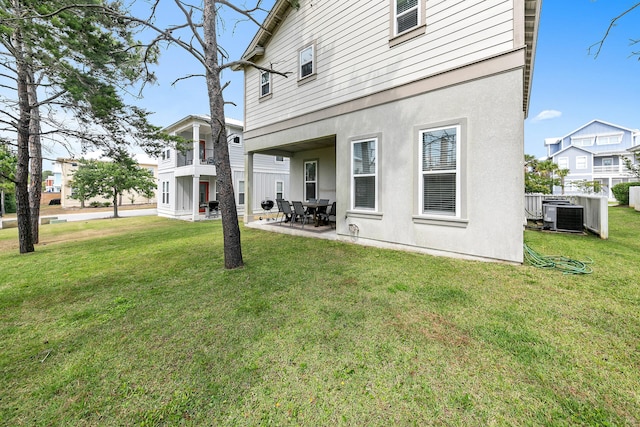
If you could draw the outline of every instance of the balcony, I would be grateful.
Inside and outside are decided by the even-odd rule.
[[[209,149],[205,150],[201,150],[198,157],[194,158],[194,150],[187,150],[184,154],[179,152],[177,154],[177,163],[176,176],[199,175],[216,175],[216,170],[214,164],[213,153],[213,149]]]
[[[626,167],[623,165],[608,165],[606,166],[594,166],[593,168],[593,172],[596,173],[601,173],[603,174],[607,173],[611,174],[612,173],[621,174],[619,173],[627,172]]]

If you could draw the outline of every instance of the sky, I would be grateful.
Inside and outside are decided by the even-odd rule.
[[[563,136],[596,119],[634,129],[640,128],[640,56],[633,56],[633,50],[640,51],[640,44],[631,46],[631,39],[640,37],[640,6],[619,19],[608,35],[597,58],[589,48],[604,37],[611,20],[636,4],[637,0],[543,0],[528,117],[525,121],[525,153],[540,157],[546,154],[544,139]],[[198,77],[176,81],[186,75],[200,73],[203,67],[188,54],[175,46],[161,52],[159,65],[155,69],[158,79],[157,84],[145,87],[141,98],[129,96],[129,101],[155,113],[150,118],[155,125],[167,126],[190,114],[210,114],[204,78]],[[219,43],[229,53],[230,60],[239,59],[257,31],[257,26],[249,21],[237,22],[237,16],[227,15],[225,19],[225,27],[220,29]],[[225,116],[240,120],[244,119],[243,96],[244,85],[242,72],[227,71],[223,76],[223,83],[230,82],[224,93],[225,101],[235,103],[226,105]],[[161,28],[164,24],[184,22],[180,12],[171,1],[162,0],[157,23]],[[135,9],[148,5],[148,0],[138,0],[133,4]],[[269,9],[275,0],[265,0],[262,7]]]

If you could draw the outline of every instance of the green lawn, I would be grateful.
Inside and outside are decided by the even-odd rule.
[[[192,223],[150,217],[45,225],[35,254],[17,254],[17,229],[0,230],[0,426],[83,425],[229,425],[380,426],[403,425],[503,426],[640,425],[640,283],[638,261],[640,250],[640,213],[627,208],[611,207],[609,241],[590,236],[525,231],[525,242],[542,254],[594,259],[594,274],[573,276],[526,266],[463,261],[269,233],[243,227],[244,269],[224,271],[220,221]]]

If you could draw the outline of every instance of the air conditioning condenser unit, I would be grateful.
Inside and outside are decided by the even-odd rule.
[[[546,204],[543,207],[543,228],[555,231],[578,232],[583,232],[584,216],[584,210],[583,206],[575,205],[568,205]]]

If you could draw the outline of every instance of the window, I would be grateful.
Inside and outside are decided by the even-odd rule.
[[[314,161],[304,161],[304,200],[317,199],[317,161],[313,160]]]
[[[282,181],[276,181],[275,184],[276,188],[275,189],[275,198],[278,199],[284,199],[284,182]]]
[[[571,138],[571,143],[573,144],[571,145],[584,147],[585,146],[592,146],[594,143],[595,138],[593,137],[578,137],[576,138]]]
[[[460,126],[451,126],[420,131],[420,162],[421,166],[420,175],[421,214],[427,214],[459,216],[459,183],[458,156],[460,132]]]
[[[377,147],[377,138],[355,141],[352,144],[352,205],[354,209],[367,209],[376,210],[377,194],[377,161],[376,157]]]
[[[275,162],[278,163],[284,163],[284,157],[282,156],[275,156]]]
[[[569,162],[568,157],[559,157],[557,160],[557,164],[559,169],[568,169],[569,167]]]
[[[245,203],[245,185],[244,187],[245,182],[243,181],[239,181],[238,190],[238,204],[240,205],[244,205]]]
[[[169,182],[167,181],[163,181],[162,184],[162,203],[165,204],[169,204]]]
[[[585,156],[580,156],[576,157],[576,169],[587,169],[587,157]]]
[[[395,34],[400,34],[419,25],[419,13],[418,0],[395,0]]]
[[[620,143],[622,139],[622,135],[618,134],[619,135],[614,135],[598,136],[597,139],[597,144],[600,145],[607,145],[618,144]]]
[[[267,71],[260,71],[260,97],[265,96],[270,94],[271,92],[271,73]]]
[[[607,158],[602,158],[602,166],[613,166],[613,158],[609,157]]]
[[[299,79],[303,79],[312,75],[315,74],[315,52],[314,45],[310,45],[300,50],[299,55]]]

